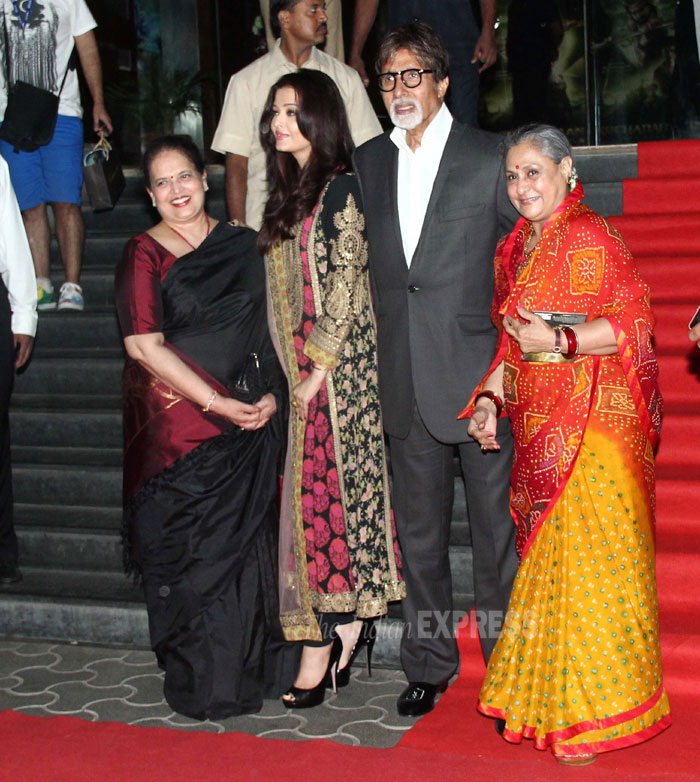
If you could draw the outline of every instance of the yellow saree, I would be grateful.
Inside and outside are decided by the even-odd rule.
[[[522,251],[530,224],[521,219],[497,253],[494,316],[498,324],[519,305],[531,310],[585,313],[587,321],[606,316],[616,336],[618,353],[607,356],[578,355],[572,363],[543,363],[524,361],[516,342],[503,331],[490,372],[503,360],[506,408],[512,424],[516,452],[511,485],[511,507],[518,529],[518,548],[521,558],[504,626],[490,660],[478,704],[481,713],[506,720],[505,738],[513,744],[530,737],[538,750],[550,747],[555,755],[570,756],[599,753],[633,745],[656,735],[670,724],[669,707],[662,680],[654,558],[654,447],[660,426],[661,400],[656,382],[657,367],[650,340],[653,323],[646,285],[641,281],[626,246],[608,223],[579,202],[583,194],[579,185],[552,216],[532,257],[526,261]]]

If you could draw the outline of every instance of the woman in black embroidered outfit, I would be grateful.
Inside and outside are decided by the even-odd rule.
[[[124,472],[125,521],[129,546],[127,557],[143,576],[152,646],[165,673],[165,697],[174,710],[198,719],[215,719],[260,710],[263,697],[278,697],[296,664],[295,648],[283,640],[278,618],[275,521],[281,434],[280,413],[285,397],[284,382],[266,327],[264,265],[255,248],[256,234],[249,229],[215,221],[203,210],[207,183],[202,156],[188,137],[166,136],[151,142],[143,159],[148,191],[162,220],[150,230],[129,240],[116,274],[117,307],[127,355],[123,378],[125,439]],[[258,356],[268,392],[254,404],[244,404],[228,394],[252,352]]]
[[[388,602],[405,596],[391,511],[377,382],[375,323],[370,300],[367,267],[368,254],[358,182],[350,172],[352,147],[343,101],[333,81],[319,71],[303,70],[283,77],[271,88],[261,121],[261,139],[267,155],[269,198],[257,246],[266,254],[271,332],[292,396],[280,526],[280,597],[282,626],[287,639],[305,641],[301,665],[295,684],[283,698],[287,707],[302,708],[322,702],[327,670],[341,685],[347,682],[351,658],[357,641],[371,641],[360,620],[385,615]]]

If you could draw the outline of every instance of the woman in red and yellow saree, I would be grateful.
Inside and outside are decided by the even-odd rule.
[[[282,699],[288,708],[310,708],[323,700],[328,670],[334,683],[346,684],[354,646],[369,642],[368,625],[359,621],[385,615],[388,602],[405,596],[392,516],[378,392],[375,325],[369,294],[367,245],[358,181],[349,171],[352,148],[342,99],[333,81],[318,71],[304,70],[283,77],[272,88],[261,120],[261,138],[267,155],[270,192],[258,246],[266,253],[270,330],[290,388],[291,404],[280,523],[280,605],[283,630],[287,639],[305,641],[297,680]]]
[[[654,527],[655,481],[654,450],[661,422],[661,399],[656,381],[657,365],[651,343],[653,323],[648,289],[639,276],[628,249],[611,225],[583,204],[567,139],[550,126],[529,126],[511,135],[506,160],[509,196],[523,217],[497,248],[492,316],[500,331],[497,351],[488,373],[461,416],[472,416],[469,431],[486,451],[494,447],[495,420],[503,402],[512,425],[516,451],[511,482],[511,511],[518,527],[517,544],[520,561],[504,626],[489,663],[478,706],[481,713],[498,719],[505,739],[515,744],[529,737],[540,750],[548,747],[563,763],[579,765],[594,761],[597,753],[627,747],[655,736],[670,724],[669,705],[662,681],[655,574]]]

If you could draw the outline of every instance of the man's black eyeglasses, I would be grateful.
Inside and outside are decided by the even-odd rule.
[[[393,72],[385,72],[378,75],[377,80],[379,89],[384,92],[390,92],[394,90],[397,82],[397,77],[400,77],[403,84],[408,88],[416,88],[422,83],[422,74],[427,73],[433,73],[433,71],[428,69],[423,69],[409,68],[401,71]]]

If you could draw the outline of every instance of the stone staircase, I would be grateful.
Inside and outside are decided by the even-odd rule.
[[[34,355],[28,368],[17,378],[11,409],[16,526],[20,542],[20,561],[25,580],[0,591],[0,635],[148,647],[148,629],[141,589],[133,585],[123,574],[121,562],[121,446],[120,377],[124,354],[114,308],[113,271],[127,238],[151,226],[155,216],[143,192],[140,174],[136,170],[128,172],[126,189],[115,211],[95,215],[88,206],[83,209],[87,232],[82,280],[87,306],[85,312],[41,312]],[[604,214],[622,212],[622,177],[636,177],[636,148],[626,147],[612,150],[581,149],[577,163],[591,206]],[[456,476],[454,516],[450,551],[456,611],[468,611],[473,603],[471,551],[463,482]],[[400,609],[393,606],[388,620],[382,623],[375,662],[399,668]],[[223,175],[221,167],[209,170],[209,213],[224,218]],[[52,246],[53,283],[63,280],[57,249]]]

